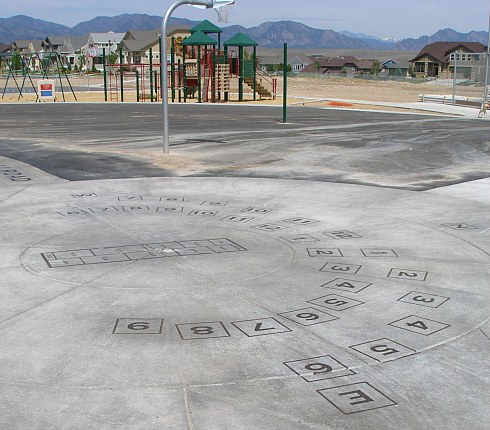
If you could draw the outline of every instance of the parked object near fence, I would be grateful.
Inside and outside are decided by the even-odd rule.
[[[453,97],[452,95],[433,95],[419,94],[419,102],[435,103],[458,106],[467,107],[481,108],[483,98],[473,98],[469,97],[457,96]]]

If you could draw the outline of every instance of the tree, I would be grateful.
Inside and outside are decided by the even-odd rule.
[[[371,69],[370,74],[374,75],[378,75],[381,69],[381,65],[378,60],[374,60]]]
[[[316,74],[318,74],[319,70],[320,72],[321,67],[320,63],[317,59],[314,64],[314,66]]]
[[[22,59],[19,51],[18,50],[14,52],[11,61],[11,69],[14,71],[23,69],[22,68]]]
[[[408,69],[408,73],[410,75],[408,76],[415,77],[415,71],[413,65],[410,64]]]
[[[118,54],[115,50],[114,52],[109,53],[108,58],[108,63],[111,64],[116,64],[119,58]]]
[[[85,55],[84,54],[80,54],[78,58],[78,67],[80,71],[82,71],[87,62],[87,59]]]

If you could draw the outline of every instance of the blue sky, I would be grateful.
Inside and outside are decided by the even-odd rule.
[[[268,21],[293,20],[317,28],[368,34],[380,37],[418,37],[432,34],[438,30],[449,27],[464,33],[473,30],[488,30],[490,0],[293,0],[237,0],[228,24],[238,24],[249,27]],[[97,16],[113,16],[125,13],[143,13],[162,16],[167,9],[175,0],[23,0],[2,0],[0,11],[2,18],[22,14],[70,26],[89,20]],[[175,12],[173,16],[188,18],[197,20],[206,19],[216,22],[216,16],[213,11],[181,6]]]

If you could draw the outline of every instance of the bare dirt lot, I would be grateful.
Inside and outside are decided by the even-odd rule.
[[[373,80],[335,77],[327,78],[293,76],[288,79],[288,104],[319,103],[325,104],[329,100],[347,100],[360,101],[355,105],[362,105],[362,101],[372,102],[417,102],[420,94],[435,94],[451,96],[453,91],[452,82],[448,81],[436,81],[422,82]],[[65,79],[63,81],[64,101],[96,102],[104,102],[104,97],[102,76],[87,76],[70,76],[70,83],[75,90],[76,101]],[[35,102],[37,96],[33,93],[23,93],[21,98],[17,92],[7,93],[0,99],[0,103]],[[480,86],[468,86],[456,85],[456,94],[460,96],[473,97],[481,97],[484,89]],[[129,82],[125,85],[124,102],[136,102],[136,92],[134,83]],[[261,100],[260,103],[282,103],[282,77],[277,77],[278,88],[276,101]],[[229,101],[237,100],[237,82],[232,82],[232,94]],[[252,102],[253,96],[249,88],[245,87],[245,99]],[[120,94],[108,95],[108,101],[120,101]],[[57,88],[57,101],[63,101],[63,97],[58,83]],[[0,79],[0,86],[5,87],[5,79]],[[338,107],[352,107],[346,105]],[[196,101],[192,98],[189,102]]]

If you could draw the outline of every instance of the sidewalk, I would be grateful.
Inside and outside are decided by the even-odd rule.
[[[335,102],[348,103],[354,105],[361,105],[372,106],[374,111],[376,111],[376,107],[388,107],[400,109],[406,109],[408,113],[412,113],[413,110],[445,114],[465,117],[467,118],[478,119],[479,109],[469,107],[453,106],[444,104],[421,102],[383,102],[363,100],[359,100],[336,98],[319,98],[309,97],[289,96],[290,99],[297,99],[310,101],[311,103],[320,102]],[[487,113],[486,117],[480,119],[490,120],[490,114]],[[341,107],[326,107],[333,109],[344,109]]]

